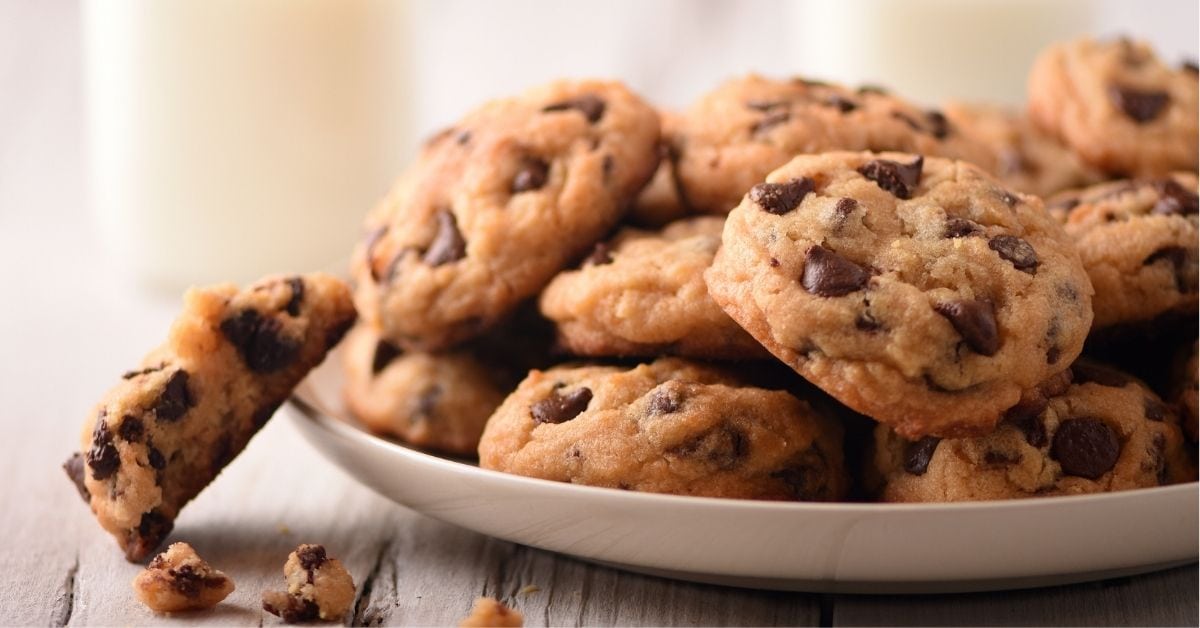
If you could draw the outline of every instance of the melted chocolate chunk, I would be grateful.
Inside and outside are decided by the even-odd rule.
[[[90,502],[90,494],[85,483],[85,476],[84,461],[83,457],[80,453],[76,452],[63,464],[63,468],[68,477],[72,480],[85,504]]]
[[[838,200],[834,208],[834,213],[836,226],[841,226],[854,211],[858,208],[858,204],[857,200],[849,197],[843,197]]]
[[[97,480],[104,480],[114,475],[119,468],[121,463],[119,453],[114,443],[106,421],[101,418],[93,431],[93,441],[91,449],[86,453],[86,462],[91,469],[93,478]]]
[[[148,447],[147,454],[148,461],[152,468],[160,471],[165,469],[167,463],[166,459],[159,449],[151,445]]]
[[[127,538],[126,553],[127,560],[134,562],[139,561],[157,547],[169,534],[173,528],[173,522],[157,511],[152,511],[143,514],[137,528],[129,531]]]
[[[673,388],[658,387],[651,396],[647,403],[647,410],[650,415],[654,416],[671,414],[677,411],[682,407],[684,399],[682,392]]]
[[[941,439],[937,437],[925,437],[917,441],[909,443],[905,448],[903,465],[906,472],[910,474],[919,476],[925,473]]]
[[[1169,102],[1169,96],[1166,91],[1156,90],[1140,90],[1133,88],[1114,85],[1109,87],[1108,95],[1113,105],[1119,109],[1128,117],[1140,125],[1157,118]]]
[[[268,591],[263,593],[262,602],[262,609],[281,618],[285,623],[294,624],[309,622],[319,618],[319,606],[313,601],[290,595],[281,591]]]
[[[557,389],[553,390],[548,397],[531,405],[530,409],[534,421],[538,424],[546,423],[557,424],[573,419],[587,409],[593,395],[589,388],[581,387],[562,396]]]
[[[814,181],[806,176],[801,178],[795,178],[783,183],[760,183],[751,188],[749,195],[750,200],[758,205],[763,210],[774,215],[782,215],[794,210],[815,187]]]
[[[670,450],[671,453],[679,457],[704,460],[722,470],[728,470],[737,466],[746,456],[749,450],[749,443],[744,433],[736,427],[726,424],[712,429]]]
[[[187,411],[195,405],[195,400],[189,389],[189,375],[185,370],[179,369],[173,373],[167,382],[153,408],[157,420],[168,422],[176,421],[185,415]]]
[[[784,468],[771,473],[770,477],[782,481],[787,488],[787,493],[792,499],[809,501],[826,499],[829,492],[829,487],[823,471],[828,464],[821,452],[815,448],[811,448],[792,458]]]
[[[295,276],[286,280],[291,290],[291,296],[284,309],[289,315],[294,317],[299,316],[305,293],[305,286],[302,277]]]
[[[1009,235],[999,235],[991,238],[988,243],[989,248],[997,252],[999,256],[1009,262],[1017,269],[1031,274],[1039,266],[1040,261],[1035,250],[1028,242],[1021,238]]]
[[[1173,179],[1165,179],[1154,183],[1160,197],[1151,210],[1153,214],[1182,215],[1197,214],[1200,210],[1200,198]]]
[[[391,362],[402,354],[402,350],[395,345],[381,338],[376,345],[372,360],[372,374],[377,375],[388,366]]]
[[[984,356],[994,356],[998,351],[1001,344],[992,303],[978,300],[955,300],[939,303],[934,306],[935,311],[947,319],[971,349]]]
[[[881,188],[889,192],[899,199],[910,199],[913,191],[920,182],[923,166],[923,156],[918,156],[913,162],[906,164],[888,160],[874,160],[866,163],[857,170],[864,177],[874,182]]]
[[[833,297],[842,296],[860,290],[867,284],[869,273],[857,264],[819,245],[814,245],[807,251],[801,283],[807,292],[824,297]]]
[[[467,244],[457,226],[456,218],[451,211],[442,209],[436,215],[438,226],[437,233],[422,259],[424,263],[434,267],[453,262],[465,257]]]
[[[1116,434],[1110,426],[1101,420],[1086,417],[1066,420],[1059,424],[1051,446],[1051,456],[1060,463],[1065,474],[1096,480],[1114,467],[1119,457],[1121,446]]]
[[[1179,246],[1167,246],[1156,251],[1145,259],[1143,265],[1151,265],[1165,261],[1172,270],[1176,281],[1176,289],[1181,293],[1189,294],[1196,291],[1197,265],[1195,260],[1186,248]]]
[[[613,262],[612,251],[612,247],[606,242],[598,242],[585,260],[585,264],[589,264],[595,266],[606,265]]]
[[[246,309],[222,321],[220,329],[225,338],[235,347],[246,366],[253,372],[266,373],[278,371],[292,364],[299,354],[300,347],[297,342],[283,335],[282,327],[278,320],[262,316],[256,309]]]
[[[434,412],[443,393],[443,388],[437,384],[433,384],[423,390],[417,397],[413,405],[412,419],[415,421],[420,420],[429,420],[434,418]]]
[[[759,120],[751,126],[750,131],[752,135],[760,135],[775,127],[790,121],[790,112],[787,110],[775,110],[767,113]]]
[[[1032,399],[1023,399],[1004,413],[1004,420],[1010,423],[1022,431],[1029,445],[1039,448],[1047,444],[1047,435],[1044,423],[1041,418],[1041,414],[1048,408],[1048,401],[1044,398],[1039,397]]]
[[[858,106],[858,104],[851,100],[837,94],[832,94],[825,99],[824,104],[835,107],[842,113],[847,113],[855,110]]]
[[[326,562],[327,558],[326,549],[321,545],[307,544],[299,547],[296,552],[297,556],[302,568],[310,572],[321,567]]]
[[[1144,398],[1144,414],[1146,418],[1151,421],[1162,422],[1165,418],[1168,412],[1166,405],[1160,400],[1148,396]]]
[[[547,113],[576,110],[583,114],[589,123],[596,123],[601,119],[605,111],[606,105],[605,101],[594,95],[588,94],[575,98],[545,106],[542,111]]]
[[[548,179],[549,166],[546,162],[536,158],[525,158],[522,162],[511,183],[511,193],[516,194],[542,188]]]
[[[958,238],[965,237],[977,234],[981,231],[981,226],[973,221],[966,219],[955,217],[947,217],[944,233],[944,238]]]
[[[930,132],[936,139],[943,139],[947,137],[951,129],[950,123],[942,112],[935,110],[931,110],[926,113],[926,118],[930,126]]]
[[[868,311],[863,311],[855,318],[855,327],[857,330],[870,333],[878,331],[882,328],[882,324]]]
[[[132,415],[125,415],[118,427],[118,434],[120,438],[128,442],[140,442],[145,430],[144,424],[142,420]]]

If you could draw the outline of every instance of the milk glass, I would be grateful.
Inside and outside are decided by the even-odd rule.
[[[175,291],[189,284],[226,280],[244,282],[267,273],[339,268],[348,257],[365,211],[382,196],[410,151],[405,3],[382,0],[84,0],[86,87],[92,205],[105,250],[117,267],[144,284]]]

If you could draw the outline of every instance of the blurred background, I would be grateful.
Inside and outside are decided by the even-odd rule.
[[[853,83],[873,82],[930,105],[951,98],[1021,104],[1025,73],[1036,52],[1049,42],[1085,34],[1148,38],[1169,63],[1197,57],[1197,1],[1161,0],[1147,4],[1116,0],[844,0],[833,2],[766,0],[608,0],[604,2],[521,0],[84,0],[61,7],[78,56],[82,116],[62,121],[82,145],[87,233],[99,241],[107,274],[174,297],[187,284],[225,279],[244,282],[269,272],[344,268],[364,212],[380,198],[423,138],[482,101],[559,77],[618,77],[661,107],[679,109],[725,78],[753,71],[776,76],[795,74]],[[0,108],[21,97],[17,90],[0,96]],[[6,57],[7,72],[21,72],[21,61]],[[30,1],[0,0],[17,8]]]

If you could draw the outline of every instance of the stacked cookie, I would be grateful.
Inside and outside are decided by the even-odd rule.
[[[1176,410],[1195,398],[1195,374],[1180,366],[1166,403],[1146,384],[1109,366],[1076,362],[1093,332],[1184,319],[1187,331],[1170,339],[1194,354],[1196,302],[1196,82],[1194,69],[1170,70],[1143,45],[1122,40],[1108,43],[1081,41],[1053,47],[1034,66],[1028,115],[991,106],[951,103],[943,110],[924,109],[878,87],[852,89],[822,82],[747,77],[726,82],[681,114],[659,114],[618,84],[560,82],[484,106],[433,138],[388,199],[367,220],[366,237],[355,258],[356,301],[364,320],[347,354],[348,404],[373,428],[425,446],[435,432],[464,446],[481,431],[481,466],[534,477],[633,490],[760,499],[843,499],[852,485],[844,458],[865,458],[862,488],[884,500],[932,501],[1105,491],[1185,480],[1193,473]],[[458,363],[522,304],[534,303],[555,329],[552,356],[534,341],[482,369],[434,370],[430,361]],[[498,387],[483,381],[516,353],[543,355],[536,367],[571,361]],[[878,423],[867,442],[844,441],[843,423],[860,414]],[[458,404],[437,412],[422,386]]]

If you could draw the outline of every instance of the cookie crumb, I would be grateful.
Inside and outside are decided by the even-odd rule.
[[[181,611],[209,609],[225,599],[235,588],[233,581],[199,557],[188,543],[179,542],[170,545],[168,549],[154,558],[146,569],[133,580],[132,585],[135,593],[142,603],[157,613],[169,613]]]
[[[290,527],[280,522],[277,526],[278,533],[281,535],[290,535],[291,533]]]
[[[341,619],[353,602],[356,590],[351,576],[337,559],[328,557],[323,545],[301,544],[289,557],[283,568],[288,591],[265,591],[262,596],[262,604],[265,611],[278,616],[288,623],[298,623],[319,619],[328,621]]]
[[[531,584],[523,587],[518,591],[519,594],[524,595],[532,594],[541,590],[539,586]]]
[[[495,599],[487,597],[480,597],[475,602],[470,614],[459,623],[460,628],[520,628],[523,624],[523,614],[516,610],[510,608]]]

